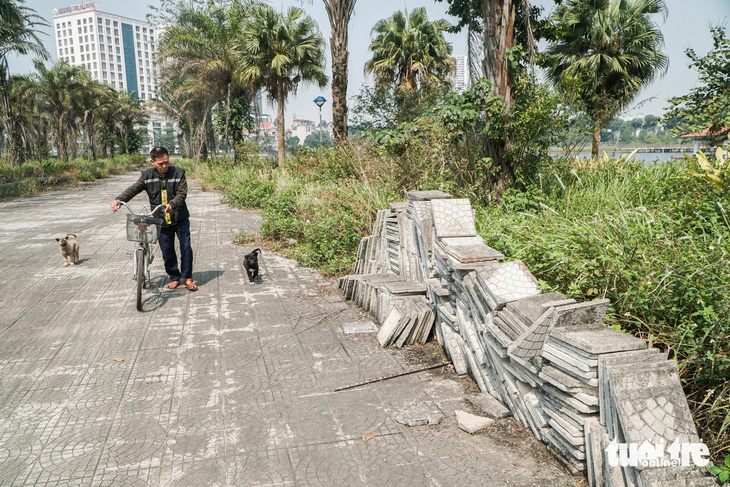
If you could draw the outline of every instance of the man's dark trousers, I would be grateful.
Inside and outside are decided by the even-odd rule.
[[[187,219],[179,223],[167,226],[163,226],[160,231],[159,239],[159,243],[163,258],[166,272],[172,281],[178,281],[192,278],[192,270],[193,254],[191,245],[190,230],[190,221]],[[181,258],[180,268],[178,268],[177,256],[175,249],[175,235],[177,235],[180,248]]]

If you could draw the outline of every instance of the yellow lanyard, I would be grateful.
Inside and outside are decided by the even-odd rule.
[[[166,189],[162,189],[161,192],[162,204],[168,204],[167,191]],[[165,212],[165,220],[167,224],[171,224],[171,220],[170,213]]]

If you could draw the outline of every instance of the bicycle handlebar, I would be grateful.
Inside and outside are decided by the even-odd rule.
[[[132,215],[137,216],[154,216],[154,215],[160,208],[164,208],[166,206],[165,204],[161,204],[156,207],[148,214],[139,214],[134,212],[128,204],[122,201],[118,201],[118,204],[121,205],[125,206]]]

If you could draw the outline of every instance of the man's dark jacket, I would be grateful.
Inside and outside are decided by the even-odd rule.
[[[171,224],[177,224],[189,218],[189,213],[185,201],[188,189],[184,169],[174,166],[170,166],[166,174],[162,177],[154,166],[143,170],[138,181],[124,191],[117,199],[121,201],[127,202],[142,191],[146,190],[152,210],[162,203],[161,190],[167,188],[168,203],[172,205]],[[165,215],[162,210],[158,210],[157,216]],[[162,226],[168,226],[164,222]]]

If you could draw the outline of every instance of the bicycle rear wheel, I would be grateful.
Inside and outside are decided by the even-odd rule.
[[[146,272],[145,267],[146,261],[146,257],[144,249],[139,248],[141,249],[137,249],[136,259],[137,265],[136,273],[137,277],[136,294],[136,307],[138,311],[142,311],[142,290],[144,286],[145,282],[145,277]]]

